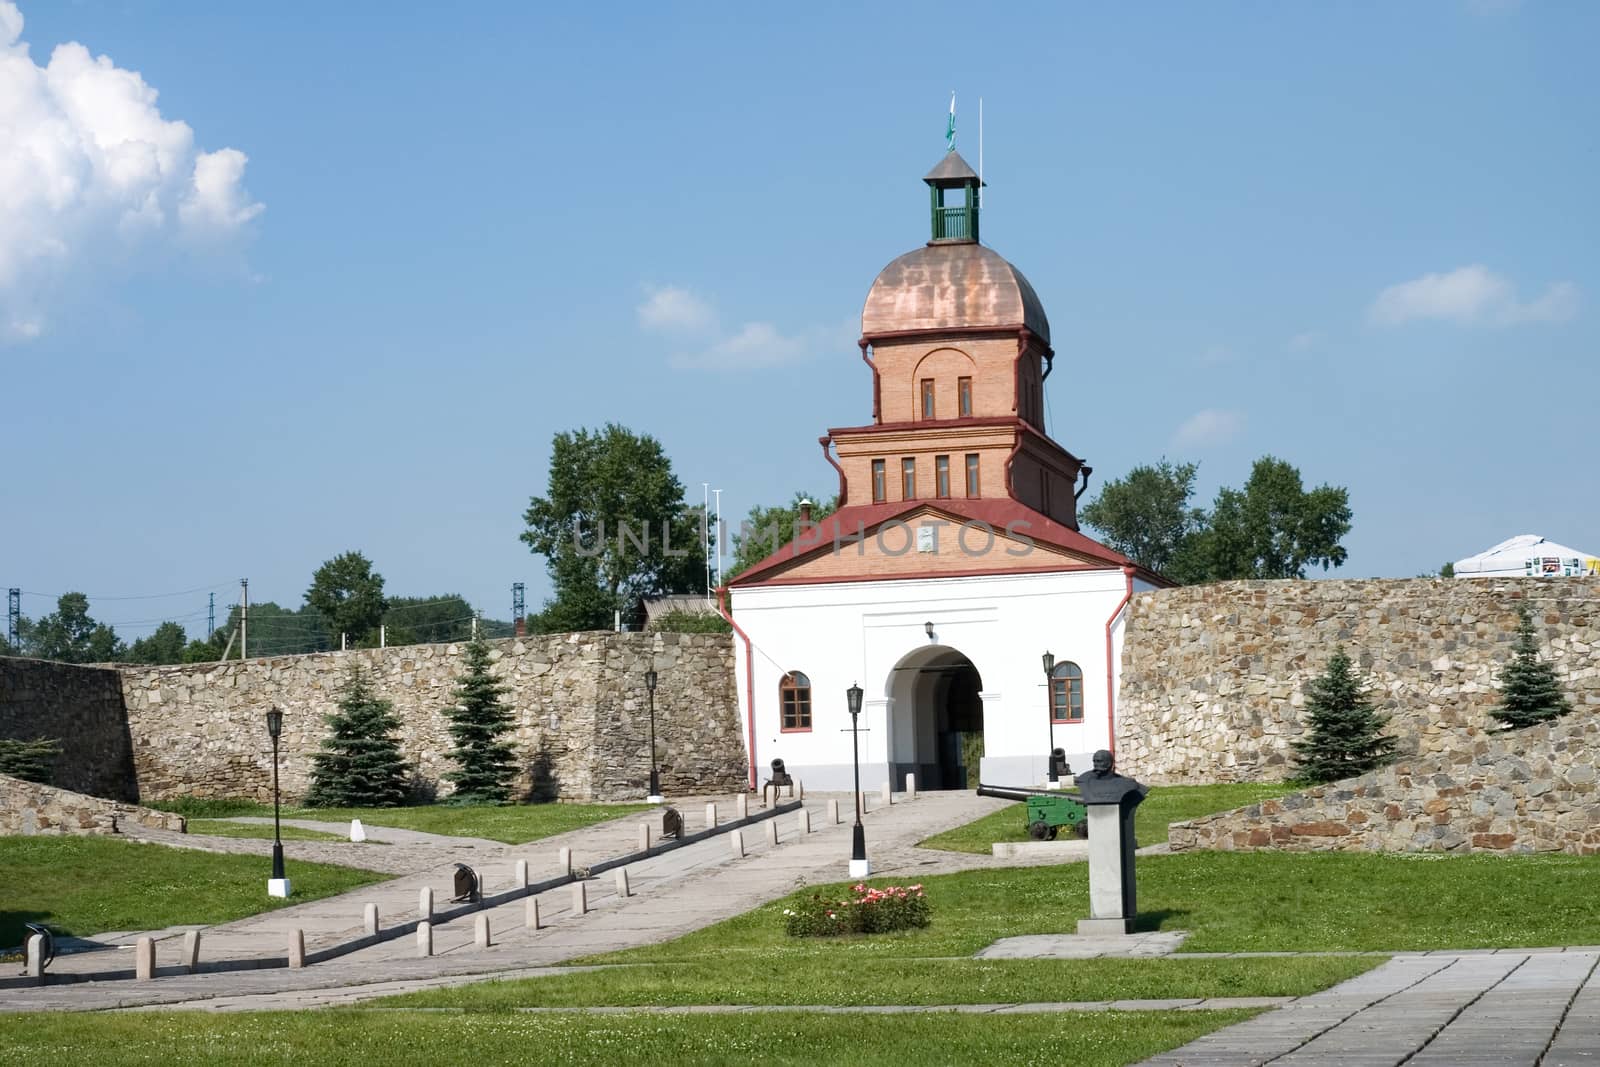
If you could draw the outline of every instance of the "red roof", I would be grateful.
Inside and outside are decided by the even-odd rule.
[[[805,536],[803,546],[793,540],[728,581],[729,586],[759,584],[784,564],[831,550],[835,542],[870,532],[886,522],[922,510],[947,515],[956,520],[984,523],[998,533],[1011,529],[1037,542],[1067,552],[1108,569],[1137,566],[1131,559],[1011,498],[894,501],[843,508],[818,522],[816,531]],[[1062,566],[1014,568],[1031,571],[1076,569],[1074,565],[1063,561]],[[1138,568],[1144,577],[1165,586],[1169,581],[1142,568]],[[818,583],[840,581],[839,577],[817,578]]]

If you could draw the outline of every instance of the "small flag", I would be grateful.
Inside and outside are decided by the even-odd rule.
[[[952,90],[946,136],[947,142],[947,151],[954,151],[956,122],[955,116],[956,110],[956,103],[955,92]]]

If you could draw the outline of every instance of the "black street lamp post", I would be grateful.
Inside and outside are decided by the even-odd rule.
[[[1055,657],[1052,652],[1045,651],[1042,658],[1046,681],[1046,696],[1050,751],[1048,759],[1048,782],[1052,785],[1057,785],[1059,781],[1056,764],[1053,728],[1055,720],[1053,701],[1053,692]]]
[[[866,851],[862,816],[859,753],[859,728],[858,721],[864,693],[858,685],[853,684],[847,691],[847,706],[852,719],[852,739],[855,789],[855,821],[853,829],[853,839],[849,873],[852,878],[865,878],[870,872]]]
[[[658,673],[652,668],[645,673],[645,680],[648,692],[650,725],[650,754],[651,764],[648,801],[659,804],[663,799],[659,784],[657,757],[654,698],[658,682]]]
[[[272,742],[273,758],[274,843],[272,853],[272,872],[269,884],[269,895],[287,897],[289,893],[289,882],[285,875],[284,860],[281,838],[278,765],[279,761],[279,742],[282,726],[283,712],[274,706],[266,714],[267,729]]]

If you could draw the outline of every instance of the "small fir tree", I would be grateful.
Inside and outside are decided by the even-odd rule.
[[[512,745],[502,738],[512,728],[512,717],[502,698],[509,689],[497,682],[491,674],[489,650],[485,640],[476,639],[466,644],[466,671],[458,678],[455,704],[445,710],[454,747],[451,757],[459,767],[443,776],[457,785],[452,800],[459,803],[505,803],[510,799],[511,783],[516,771]]]
[[[321,751],[312,756],[312,786],[305,799],[310,807],[382,807],[400,805],[407,793],[407,769],[395,733],[400,724],[389,701],[377,697],[364,670],[354,665],[339,690],[338,710],[326,719],[332,733],[322,741]]]
[[[1530,613],[1524,605],[1519,610],[1520,618],[1513,660],[1501,674],[1502,705],[1492,711],[1493,716],[1510,728],[1518,728],[1552,720],[1569,712],[1571,708],[1561,690],[1553,665],[1539,660],[1537,642]]]
[[[1379,714],[1363,692],[1363,686],[1343,648],[1334,650],[1324,673],[1306,687],[1308,727],[1305,735],[1292,743],[1301,776],[1314,782],[1329,782],[1359,775],[1378,767],[1388,759],[1396,740],[1383,734],[1388,719]]]
[[[36,783],[48,784],[52,782],[54,765],[61,751],[60,741],[53,739],[40,738],[32,741],[14,740],[0,740],[0,773]]]

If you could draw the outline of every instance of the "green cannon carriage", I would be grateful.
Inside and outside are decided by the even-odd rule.
[[[1026,831],[1036,840],[1054,840],[1061,828],[1069,828],[1074,835],[1080,838],[1087,838],[1087,809],[1076,794],[1053,790],[1035,790],[993,786],[980,784],[976,791],[978,795],[1025,802],[1024,814]]]

